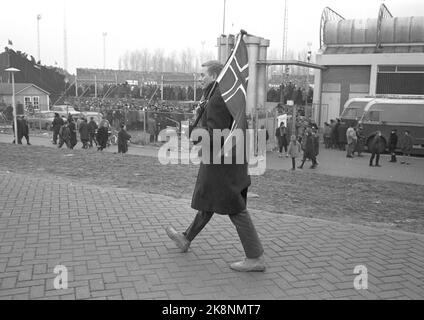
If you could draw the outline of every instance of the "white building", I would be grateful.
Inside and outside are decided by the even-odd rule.
[[[43,111],[49,111],[49,93],[46,91],[33,84],[27,83],[15,83],[15,102],[18,109],[17,110],[18,114],[21,114],[24,110],[27,111],[31,107],[38,110]],[[0,83],[0,103],[7,105],[7,106],[12,105],[12,95],[13,91],[12,84],[8,83]],[[25,109],[19,110],[19,106],[21,106]]]
[[[344,103],[350,98],[381,95],[424,95],[424,17],[393,17],[386,7],[382,5],[377,19],[353,20],[347,20],[328,8],[324,10],[321,21],[321,48],[316,57],[316,63],[326,67],[326,70],[315,70],[315,81],[314,102],[317,106],[314,114],[316,122],[323,126],[324,122],[337,118],[343,110]]]

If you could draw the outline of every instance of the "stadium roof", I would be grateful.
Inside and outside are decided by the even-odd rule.
[[[424,17],[393,17],[386,7],[382,5],[377,19],[345,19],[335,12],[328,8],[324,9],[321,21],[321,48],[324,54],[348,54],[381,53],[424,53]]]

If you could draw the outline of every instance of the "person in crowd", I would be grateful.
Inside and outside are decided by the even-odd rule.
[[[331,142],[331,127],[326,121],[324,124],[324,131],[323,135],[325,147],[326,149],[330,148]]]
[[[97,145],[96,138],[95,139],[96,132],[98,128],[97,124],[94,120],[94,117],[92,117],[91,116],[90,121],[88,124],[89,145],[90,148],[94,147],[93,146],[93,140],[96,145]]]
[[[339,150],[344,151],[346,150],[347,138],[346,134],[347,128],[346,123],[340,120],[338,128],[338,132]]]
[[[26,141],[27,141],[27,145],[31,145],[31,143],[29,141],[29,126],[25,116],[24,115],[21,117],[22,133],[22,137],[25,137]]]
[[[295,170],[296,166],[296,159],[301,153],[301,146],[297,139],[295,135],[291,135],[290,143],[288,147],[288,153],[292,160],[292,170]]]
[[[125,124],[121,124],[121,128],[118,134],[118,153],[120,153],[125,154],[128,150],[128,142],[131,138],[131,137],[126,130],[126,128]]]
[[[303,165],[307,159],[311,159],[312,163],[311,169],[315,169],[317,166],[316,156],[317,152],[315,149],[317,145],[316,140],[310,128],[309,127],[306,131],[306,135],[304,139],[304,146],[305,144],[303,157],[301,165],[297,168],[302,169],[303,169]]]
[[[412,152],[413,146],[413,139],[408,130],[406,130],[402,139],[402,150],[403,158],[401,162],[401,164],[405,164],[409,165],[410,164],[407,160],[410,156]]]
[[[98,129],[97,134],[97,141],[99,145],[98,146],[98,151],[102,151],[102,150],[106,149],[107,146],[109,126],[108,125],[105,121],[102,126]]]
[[[243,261],[232,263],[230,268],[239,272],[265,271],[264,250],[247,209],[247,194],[251,181],[248,172],[248,165],[246,161],[242,164],[236,164],[236,155],[233,153],[232,164],[209,164],[201,162],[192,200],[191,207],[199,211],[185,233],[179,233],[171,226],[166,229],[167,234],[176,244],[182,252],[186,252],[195,238],[211,219],[214,213],[227,215],[235,226],[245,252],[246,257]],[[215,129],[223,130],[231,127],[233,119],[219,91],[215,86],[217,78],[224,66],[218,61],[211,61],[202,65],[202,78],[201,83],[204,90],[204,97],[209,97],[206,108],[202,116],[200,125],[211,132]],[[212,138],[211,150],[217,149]],[[222,146],[220,138],[218,142],[218,149]]]
[[[109,128],[111,127],[110,123],[106,116],[103,116],[101,122],[100,120],[99,126],[100,128],[105,126],[106,123],[106,127]]]
[[[70,117],[69,115],[68,120],[68,127],[70,131],[70,149],[72,149],[76,146],[77,142],[77,138],[76,127],[74,120],[71,115]]]
[[[319,138],[318,127],[312,127],[312,134],[314,146],[315,156],[315,167],[319,164],[317,158],[318,160],[319,150],[319,145],[320,141]]]
[[[377,131],[373,138],[372,139],[370,146],[371,157],[370,159],[369,166],[373,166],[373,162],[375,158],[375,166],[378,167],[382,167],[379,163],[380,157],[380,153],[384,145],[384,142],[380,131]]]
[[[24,131],[22,120],[20,116],[17,116],[16,120],[17,126],[17,137],[18,141],[17,142],[18,144],[22,144],[23,131]],[[13,120],[12,123],[12,129],[15,137],[15,125]],[[15,139],[14,139],[12,143],[15,144]]]
[[[357,136],[356,132],[353,127],[354,126],[350,124],[346,132],[347,148],[347,153],[346,157],[351,158],[353,158],[353,154],[356,146],[357,140]]]
[[[363,133],[363,127],[360,125],[359,124],[356,128],[357,141],[355,149],[355,153],[356,151],[358,155],[358,157],[362,157],[362,153],[364,149],[365,141],[365,137]]]
[[[340,123],[340,119],[336,119],[336,121],[333,120],[332,133],[332,142],[334,150],[339,148],[339,137],[338,135]]]
[[[83,118],[79,126],[80,139],[83,145],[82,147],[83,149],[87,149],[88,148],[89,134],[89,130],[87,120],[86,118]]]
[[[58,133],[59,139],[58,149],[59,148],[61,148],[65,143],[68,150],[70,147],[70,137],[71,139],[70,131],[67,120],[64,120],[64,123],[59,130],[59,135]]]
[[[56,145],[57,143],[59,132],[60,128],[63,126],[64,122],[62,118],[58,113],[55,113],[54,118],[52,123],[53,137],[53,144]]]
[[[287,139],[287,129],[285,126],[284,122],[281,122],[279,127],[276,130],[275,135],[277,139],[279,148],[279,157],[283,157],[283,147],[287,157],[287,144],[288,146]]]
[[[147,132],[149,133],[150,137],[150,143],[156,143],[157,122],[155,118],[151,116],[149,116],[147,120]]]
[[[390,134],[388,143],[389,151],[391,155],[391,160],[388,162],[397,162],[396,156],[396,152],[395,152],[398,142],[397,129],[393,129]]]
[[[261,128],[262,131],[265,131],[265,143],[264,145],[262,144],[260,139],[259,138],[259,133],[256,138],[257,140],[258,150],[258,154],[261,159],[263,159],[266,153],[267,149],[267,145],[269,138],[269,134],[267,128],[266,130],[264,125],[262,125]]]

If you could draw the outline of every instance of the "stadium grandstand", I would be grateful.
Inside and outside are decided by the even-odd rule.
[[[163,83],[164,85],[187,86],[193,86],[196,79],[200,79],[200,74],[184,73],[160,72],[147,72],[124,70],[97,69],[77,68],[77,74],[76,76],[78,85],[91,85],[96,83],[100,85],[103,84],[112,84],[127,83],[130,85],[138,86],[147,85],[159,85]]]

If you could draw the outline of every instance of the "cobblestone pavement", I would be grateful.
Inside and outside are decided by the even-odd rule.
[[[187,200],[111,187],[100,187],[66,178],[57,179],[0,171],[0,299],[258,299],[424,299],[424,235],[379,229],[361,226],[252,210],[252,216],[264,245],[268,269],[265,273],[240,273],[230,270],[228,264],[243,257],[242,249],[233,226],[227,217],[217,215],[193,243],[188,253],[180,254],[163,229],[170,224],[181,230],[188,225],[194,215]],[[53,271],[56,265],[67,266],[69,274],[69,288],[62,290],[53,289],[53,281],[56,275]],[[358,264],[368,268],[368,290],[355,290],[352,285],[356,275],[352,272]]]
[[[264,176],[252,176],[252,185],[249,191],[259,196],[249,199],[249,208],[264,210],[269,212],[319,218],[346,223],[354,223],[371,226],[420,233],[424,233],[424,213],[422,207],[424,186],[359,178],[341,177],[320,174],[313,170],[307,169],[303,171],[268,170]],[[120,155],[107,152],[103,153],[92,150],[71,150],[37,146],[18,146],[0,143],[0,170],[27,174],[32,176],[47,177],[53,180],[68,178],[85,183],[124,188],[154,194],[162,194],[178,198],[191,199],[198,169],[196,165],[161,165],[156,158],[132,155]]]

